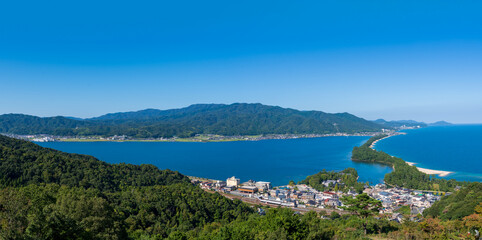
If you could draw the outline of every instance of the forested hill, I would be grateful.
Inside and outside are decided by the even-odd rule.
[[[63,117],[53,117],[41,118],[27,115],[13,114],[0,115],[0,132],[18,134],[47,134],[69,136],[79,136],[100,135],[104,136],[123,135],[140,138],[155,137],[188,137],[197,134],[217,134],[229,136],[236,135],[283,134],[314,134],[371,132],[379,130],[383,127],[376,123],[360,118],[348,113],[340,113],[332,114],[319,111],[303,111],[259,104],[236,103],[231,105],[217,104],[199,104],[179,109],[163,110],[149,109],[133,112],[107,114],[99,117],[81,120]]]
[[[189,179],[179,173],[168,170],[160,170],[156,167],[152,165],[110,164],[98,160],[92,156],[66,153],[51,149],[41,147],[33,143],[21,140],[14,139],[0,135],[0,187],[13,186],[24,186],[30,184],[55,183],[74,187],[95,188],[104,191],[115,191],[120,189],[124,186],[142,186],[165,185],[180,183],[189,183]]]
[[[436,202],[432,207],[424,211],[424,215],[429,216],[435,217],[439,217],[443,219],[459,219],[472,214],[476,212],[482,215],[482,183],[478,182],[474,182],[465,187],[451,195],[444,198],[440,201]]]
[[[162,239],[174,234],[196,229],[213,222],[226,224],[236,219],[244,219],[254,211],[240,201],[232,201],[218,194],[208,193],[190,183],[188,178],[176,172],[168,170],[161,170],[151,165],[106,164],[90,156],[65,153],[41,147],[33,143],[0,136],[0,239]]]

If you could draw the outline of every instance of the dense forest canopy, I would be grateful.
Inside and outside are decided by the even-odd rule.
[[[211,222],[228,222],[248,215],[254,211],[239,201],[232,201],[218,194],[208,193],[191,184],[188,178],[176,172],[168,170],[161,170],[151,165],[107,164],[87,155],[70,154],[42,147],[26,141],[0,136],[0,187],[4,189],[0,191],[0,239],[124,239],[128,236],[134,238],[146,235],[162,238],[166,237],[173,231],[187,231]]]
[[[301,184],[306,184],[310,186],[319,191],[341,191],[345,192],[351,189],[359,193],[363,191],[365,183],[358,182],[358,175],[357,171],[353,168],[348,168],[339,172],[333,171],[327,171],[324,169],[318,173],[306,177],[304,180],[300,181]],[[322,184],[329,180],[340,180],[336,183],[326,184]]]
[[[0,132],[16,134],[48,134],[62,136],[90,136],[94,135],[103,136],[125,135],[138,138],[183,137],[189,137],[198,134],[218,134],[227,136],[242,135],[277,134],[314,134],[370,132],[378,131],[383,127],[375,123],[355,116],[348,113],[340,113],[332,114],[319,111],[303,111],[259,104],[248,104],[238,103],[229,105],[219,104],[199,104],[180,109],[164,110],[148,109],[136,112],[116,113],[88,119],[77,119],[62,117],[49,117],[43,118],[19,114],[8,114],[0,115]]]
[[[434,217],[439,217],[443,219],[459,219],[463,217],[468,216],[476,211],[476,208],[479,204],[479,210],[482,214],[482,204],[482,183],[474,182],[465,187],[451,195],[444,198],[440,201],[436,202],[432,207],[424,211],[424,215]]]
[[[33,143],[25,141],[10,138],[0,135],[0,186],[24,186],[29,184],[50,183],[55,183],[65,185],[72,187],[83,187],[87,188],[92,187],[101,190],[115,191],[120,189],[124,186],[144,186],[165,185],[177,183],[189,183],[189,179],[179,173],[168,170],[160,170],[156,167],[152,165],[110,164],[100,161],[91,156],[65,153],[55,150],[41,147]]]

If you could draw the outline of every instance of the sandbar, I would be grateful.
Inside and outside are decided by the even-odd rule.
[[[449,175],[450,174],[455,173],[453,172],[447,171],[435,170],[423,168],[417,167],[417,169],[421,172],[431,175],[437,175],[441,177],[444,177]],[[405,162],[411,166],[413,166],[417,163],[409,162]]]

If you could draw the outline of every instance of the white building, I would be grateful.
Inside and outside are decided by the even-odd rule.
[[[258,183],[257,181],[255,185],[259,190],[260,191],[266,191],[270,189],[271,189],[271,184],[270,182],[258,181]]]
[[[239,178],[235,178],[234,176],[232,177],[227,179],[226,181],[226,185],[229,187],[238,187],[239,183],[240,185],[240,180]]]

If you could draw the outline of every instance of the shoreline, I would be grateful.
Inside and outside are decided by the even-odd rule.
[[[375,150],[377,149],[374,149],[375,146],[377,142],[390,137],[400,135],[404,135],[407,133],[401,132],[396,132],[392,134],[390,134],[380,139],[376,140],[373,142],[372,143],[370,146],[371,149]]]
[[[360,133],[341,133],[319,134],[278,134],[256,135],[222,136],[224,135],[200,135],[195,137],[185,138],[180,138],[176,137],[172,138],[150,138],[145,139],[141,138],[132,138],[125,136],[104,137],[100,136],[84,137],[71,137],[44,135],[7,135],[7,136],[30,141],[35,142],[198,142],[202,143],[207,142],[225,142],[248,141],[277,140],[301,139],[329,137],[369,136],[370,137],[379,134],[379,132],[364,132]]]
[[[417,163],[405,161],[408,165],[416,167],[418,171],[430,175],[437,175],[440,177],[445,177],[449,175],[454,173],[455,172],[449,171],[438,170],[423,168],[415,166]],[[373,142],[370,146],[370,148],[376,151],[376,149],[374,149],[375,144],[379,141],[393,136],[399,135],[403,135],[407,133],[405,133],[399,132],[401,133],[389,135],[383,138],[377,140]]]
[[[407,164],[411,166],[415,166],[419,171],[430,175],[437,175],[441,177],[445,177],[449,175],[454,173],[455,172],[448,171],[436,170],[424,168],[421,168],[414,165],[418,164],[413,162],[408,162],[406,161]]]

